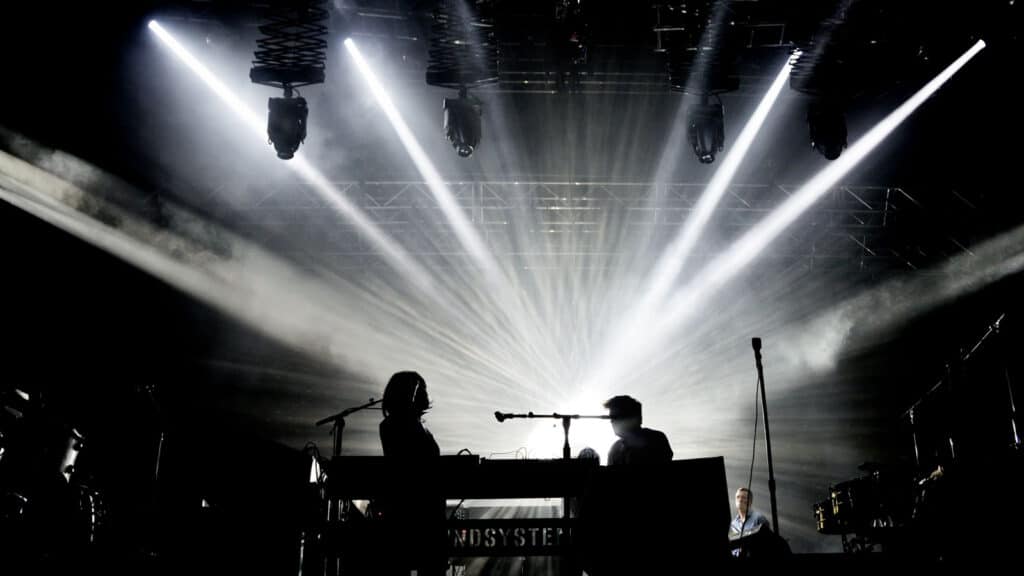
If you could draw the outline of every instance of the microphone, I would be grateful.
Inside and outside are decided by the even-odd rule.
[[[498,422],[502,422],[506,419],[506,415],[498,411],[495,411],[494,416],[495,414],[495,417]]]
[[[761,349],[762,341],[761,343],[761,338],[757,337],[753,337],[755,338],[752,338],[752,344],[753,350],[758,353]]]

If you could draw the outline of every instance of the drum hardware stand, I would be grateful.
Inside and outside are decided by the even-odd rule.
[[[920,469],[920,463],[919,444],[917,436],[917,431],[915,417],[916,404],[905,413],[908,415],[911,429],[911,436],[913,445],[915,468]]]
[[[846,533],[841,534],[842,540],[843,552],[847,554],[859,554],[872,552],[874,545],[865,538],[858,536],[849,537]]]
[[[151,465],[152,488],[149,503],[157,517],[163,513],[160,489],[160,476],[161,466],[164,455],[166,436],[166,427],[164,413],[157,395],[158,391],[157,385],[152,382],[146,382],[138,386],[137,391],[145,395],[146,400],[153,411],[157,428],[157,438],[156,453]],[[154,532],[148,538],[152,541],[143,545],[143,553],[152,558],[156,558],[162,556],[161,544],[154,528],[149,528],[150,532]]]
[[[1011,379],[1006,361],[1007,355],[1004,345],[1004,338],[999,337],[1002,323],[1007,315],[1003,313],[990,325],[978,341],[965,353],[956,359],[961,364],[969,360],[989,337],[995,334],[1001,349],[1001,358],[1004,364],[1003,370],[1006,383],[1010,408],[1010,423],[1012,435],[1012,446],[1019,450],[1022,446],[1017,419],[1017,414]],[[902,416],[909,418],[914,446],[916,467],[920,468],[919,449],[915,423],[915,410],[927,399],[940,389],[943,385],[952,380],[952,364],[946,364],[947,376],[941,379],[921,396]],[[955,458],[956,448],[953,437],[948,438],[951,456]]]
[[[383,400],[370,398],[367,403],[346,409],[334,415],[321,419],[314,424],[318,427],[328,423],[332,423],[331,433],[333,437],[332,461],[337,461],[342,452],[342,443],[346,417],[354,413],[380,404]],[[342,518],[342,501],[331,497],[328,501],[328,516],[329,526],[335,527]],[[340,565],[341,557],[328,545],[329,555],[327,562],[326,572],[328,576],[340,574]]]
[[[762,360],[761,353],[761,339],[756,337],[752,339],[752,345],[754,352],[762,405],[762,410],[764,421],[765,438],[767,451],[767,457],[769,476],[769,487],[772,517],[772,526],[775,532],[776,536],[780,536],[777,507],[776,484],[774,475],[773,460],[770,435]]]
[[[1018,426],[1017,413],[1011,376],[1007,359],[1006,341],[1000,332],[1001,324],[1005,317],[1004,313],[992,324],[991,329],[995,332],[1000,350],[1000,358],[1003,364],[1003,375],[1006,383],[1010,410],[1010,422],[1012,438],[1011,448],[1015,450],[1020,451],[1024,445],[1021,441],[1020,432]]]

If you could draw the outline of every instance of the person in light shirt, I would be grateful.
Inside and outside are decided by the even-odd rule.
[[[769,524],[768,519],[760,512],[751,507],[752,494],[748,488],[740,487],[735,494],[735,504],[737,512],[730,525],[729,534],[730,540],[737,540],[740,536],[747,537],[760,531],[764,526]],[[741,556],[742,547],[737,547],[731,552],[735,556]]]

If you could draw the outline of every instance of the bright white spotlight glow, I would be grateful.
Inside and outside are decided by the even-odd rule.
[[[590,448],[596,451],[602,463],[607,464],[607,455],[613,443],[617,440],[609,420],[603,419],[574,419],[570,426],[570,442],[571,456],[575,459],[583,448]],[[550,420],[530,421],[533,427],[526,446],[529,458],[561,458],[564,444],[564,432],[561,420]],[[597,395],[589,390],[573,400],[559,405],[556,412],[567,414],[602,415],[608,412],[602,406],[607,397]],[[515,425],[515,420],[504,425]]]
[[[496,264],[490,252],[474,229],[463,211],[456,202],[454,196],[444,182],[426,153],[420,145],[398,110],[352,39],[348,38],[343,43],[355,62],[360,72],[416,167],[427,184],[463,246],[478,265],[491,275],[496,271]]]
[[[607,455],[612,445],[617,439],[608,420],[584,419],[573,421],[570,428],[570,442],[571,456],[576,459],[583,448],[590,448],[596,451],[602,463],[607,465]],[[527,453],[529,458],[548,459],[554,459],[561,458],[564,441],[564,433],[561,421],[551,420],[536,425],[527,441]]]
[[[613,361],[617,356],[613,351],[622,349],[643,336],[642,331],[655,320],[656,312],[673,284],[706,227],[716,207],[723,197],[787,81],[793,66],[799,56],[798,52],[790,57],[779,72],[720,165],[675,239],[663,251],[651,275],[645,291],[638,301],[624,317],[624,325],[616,334],[608,346],[609,353],[603,357]],[[604,390],[604,375],[610,372],[602,364],[588,380],[589,385]]]
[[[956,60],[899,107],[888,115],[848,149],[846,153],[822,170],[781,205],[750,230],[704,269],[695,280],[676,295],[663,318],[667,327],[672,327],[695,308],[702,299],[730,279],[762,252],[766,246],[857,165],[936,91],[979,52],[985,47],[984,41],[978,41],[975,45]]]
[[[317,169],[299,154],[285,164],[297,173],[329,205],[351,221],[383,254],[393,267],[408,277],[417,287],[430,293],[434,292],[429,275],[395,242],[384,234],[357,206],[353,204]],[[266,125],[263,119],[247,106],[244,102],[155,20],[151,20],[147,27],[218,96],[260,137],[267,138]]]

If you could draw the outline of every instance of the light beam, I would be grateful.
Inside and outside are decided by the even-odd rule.
[[[454,196],[442,179],[436,168],[414,135],[388,94],[352,39],[348,38],[343,43],[356,64],[358,69],[416,167],[434,196],[463,246],[477,264],[489,275],[497,275],[497,265],[492,255],[456,201]]]
[[[607,353],[601,357],[613,363],[617,357],[616,351],[628,346],[642,336],[643,331],[656,320],[657,312],[704,231],[711,216],[723,197],[785,85],[795,62],[799,55],[799,50],[786,61],[720,165],[688,218],[673,241],[665,248],[652,271],[645,290],[638,300],[623,317],[622,326],[617,330],[606,347]],[[600,363],[588,379],[589,385],[602,390],[607,379],[603,375],[614,372],[606,364]]]
[[[297,154],[287,166],[294,171],[330,206],[347,218],[378,248],[389,263],[418,287],[431,293],[435,292],[433,284],[426,270],[410,258],[406,251],[389,237],[367,217],[365,213],[352,203],[316,168],[301,154]],[[147,27],[219,97],[229,106],[248,127],[261,137],[267,137],[264,120],[245,104],[233,91],[194,56],[171,34],[156,21],[151,19]]]
[[[711,294],[735,276],[748,265],[789,226],[842,178],[850,172],[916,110],[985,47],[984,41],[979,41],[901,105],[885,117],[848,149],[846,154],[829,164],[776,209],[746,233],[699,273],[697,277],[674,295],[661,316],[661,324],[653,332],[648,345],[673,330],[677,330],[706,300]]]

